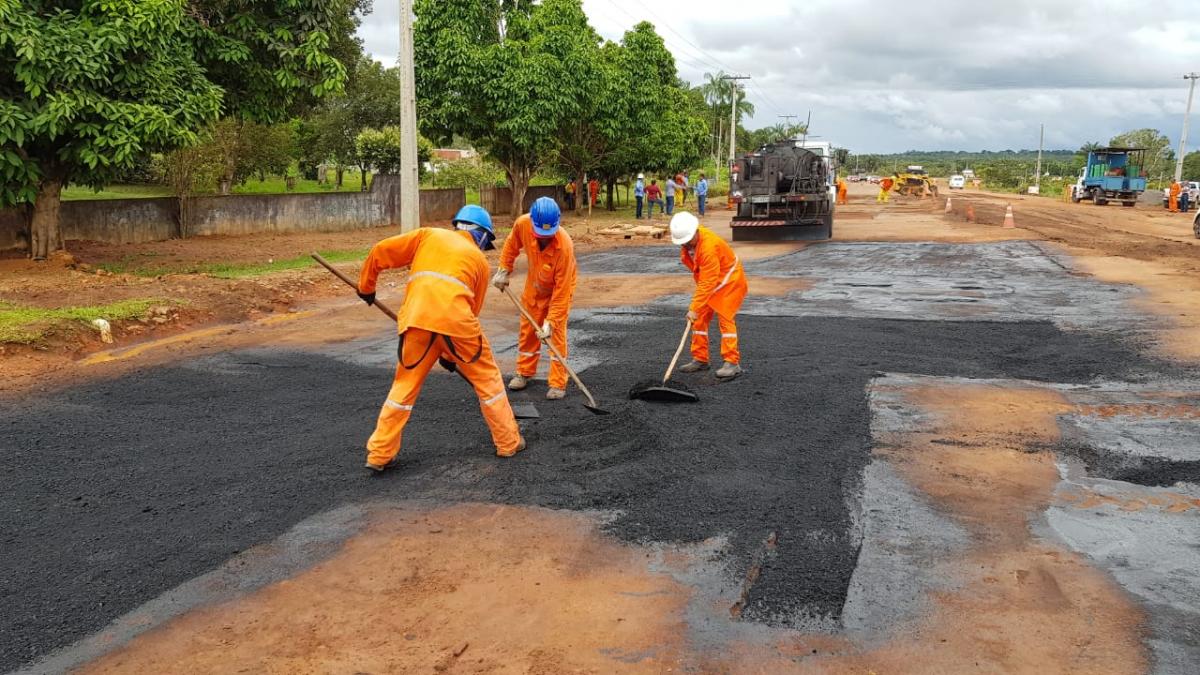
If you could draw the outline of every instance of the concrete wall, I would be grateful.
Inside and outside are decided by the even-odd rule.
[[[272,232],[338,231],[398,224],[400,208],[399,179],[394,176],[376,176],[369,192],[259,195],[204,196],[191,199],[186,236],[233,235]],[[173,198],[63,201],[60,208],[60,218],[66,240],[88,240],[122,244],[163,240],[178,236],[178,201]],[[465,188],[452,188],[420,191],[421,222],[425,224],[449,220],[465,202]],[[25,250],[28,246],[25,217],[20,209],[0,210],[0,250],[14,249]]]

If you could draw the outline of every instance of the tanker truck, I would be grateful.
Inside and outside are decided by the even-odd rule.
[[[833,195],[830,189],[832,175],[829,160],[816,149],[803,147],[803,141],[791,139],[769,143],[735,160],[731,167],[731,199],[737,211],[731,222],[733,241],[762,240],[823,240],[832,237]]]

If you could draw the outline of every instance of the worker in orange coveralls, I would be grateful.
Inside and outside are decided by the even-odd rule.
[[[378,418],[376,429],[368,441],[366,467],[379,473],[389,466],[400,452],[401,436],[425,379],[436,362],[463,375],[474,387],[499,457],[511,457],[526,447],[515,420],[494,355],[478,318],[487,291],[489,268],[482,251],[491,249],[494,232],[489,214],[479,205],[466,205],[454,218],[455,231],[430,227],[385,239],[371,249],[358,280],[359,296],[368,304],[374,304],[377,277],[381,270],[409,266],[406,292],[398,315],[399,361],[394,381]]]
[[[1182,186],[1178,181],[1174,181],[1169,188],[1169,211],[1173,213],[1179,212],[1178,201],[1179,203],[1179,197],[1182,191]]]
[[[541,339],[548,339],[565,359],[568,353],[567,326],[570,307],[577,281],[577,267],[571,238],[565,230],[560,228],[560,210],[555,201],[548,197],[541,197],[532,204],[530,212],[518,218],[503,246],[498,270],[492,284],[505,291],[517,257],[522,250],[528,258],[529,268],[521,303],[541,325],[531,325],[526,319],[521,322],[518,343],[517,373],[508,384],[511,390],[523,390],[536,373],[541,351]],[[568,379],[566,368],[551,355],[546,399],[561,399],[565,396]]]
[[[848,187],[844,178],[839,177],[836,182],[837,197],[836,204],[839,205],[848,205]]]
[[[681,262],[692,271],[696,282],[696,288],[687,316],[693,327],[691,347],[692,361],[680,368],[680,372],[691,373],[709,369],[709,326],[715,312],[721,337],[720,346],[724,363],[714,374],[719,378],[734,378],[742,373],[735,317],[748,291],[748,285],[743,267],[730,245],[713,231],[699,225],[698,219],[689,212],[679,212],[670,221],[670,235],[673,243],[681,246]]]

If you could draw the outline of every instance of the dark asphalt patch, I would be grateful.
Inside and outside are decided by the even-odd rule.
[[[523,423],[531,447],[513,460],[495,459],[473,395],[457,377],[430,377],[418,403],[398,468],[375,478],[364,475],[363,450],[392,374],[306,353],[253,351],[149,370],[43,397],[4,401],[0,415],[5,496],[0,529],[0,670],[12,669],[97,630],[116,617],[254,545],[270,541],[301,520],[339,504],[377,498],[414,497],[490,501],[618,512],[608,531],[624,540],[687,543],[724,536],[731,584],[740,585],[751,565],[760,565],[757,580],[744,594],[743,619],[794,626],[810,615],[838,619],[859,549],[846,497],[856,491],[871,445],[866,385],[877,371],[972,377],[1008,377],[1072,383],[1135,376],[1154,367],[1113,339],[1062,332],[1047,323],[966,323],[835,318],[739,319],[746,375],[721,384],[710,373],[681,377],[702,397],[699,404],[672,405],[622,400],[630,384],[660,369],[674,346],[676,316],[628,318],[595,315],[582,322],[586,331],[619,337],[620,358],[587,370],[584,378],[615,414],[594,418],[571,401],[539,403],[543,418]],[[760,556],[764,541],[773,536],[776,548],[768,558]]]
[[[1200,485],[1200,460],[1175,460],[1158,457],[1145,457],[1127,453],[1115,452],[1075,441],[1065,441],[1057,444],[1055,448],[1058,452],[1077,457],[1084,462],[1089,476],[1153,487],[1170,487],[1184,482]]]

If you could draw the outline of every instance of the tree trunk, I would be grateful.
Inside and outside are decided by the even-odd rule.
[[[607,210],[611,211],[615,210],[614,196],[615,188],[615,179],[610,179],[606,182],[607,192],[606,196],[607,204]]]
[[[335,189],[340,191],[343,185],[343,179],[345,170],[343,166],[339,164],[336,169],[336,180]]]
[[[510,213],[514,218],[524,213],[524,200],[533,170],[530,166],[519,165],[505,166],[512,194],[512,203]]]
[[[585,180],[586,178],[586,173],[581,170],[577,177],[576,186],[575,211],[577,216],[582,214],[584,199],[587,189]]]
[[[368,189],[367,181],[368,175],[368,168],[364,165],[360,165],[360,175],[361,179],[360,186],[360,191],[365,193]]]
[[[59,223],[59,209],[63,180],[59,177],[48,173],[40,184],[30,218],[30,255],[33,260],[40,261],[45,260],[51,252],[62,249],[62,236]]]

